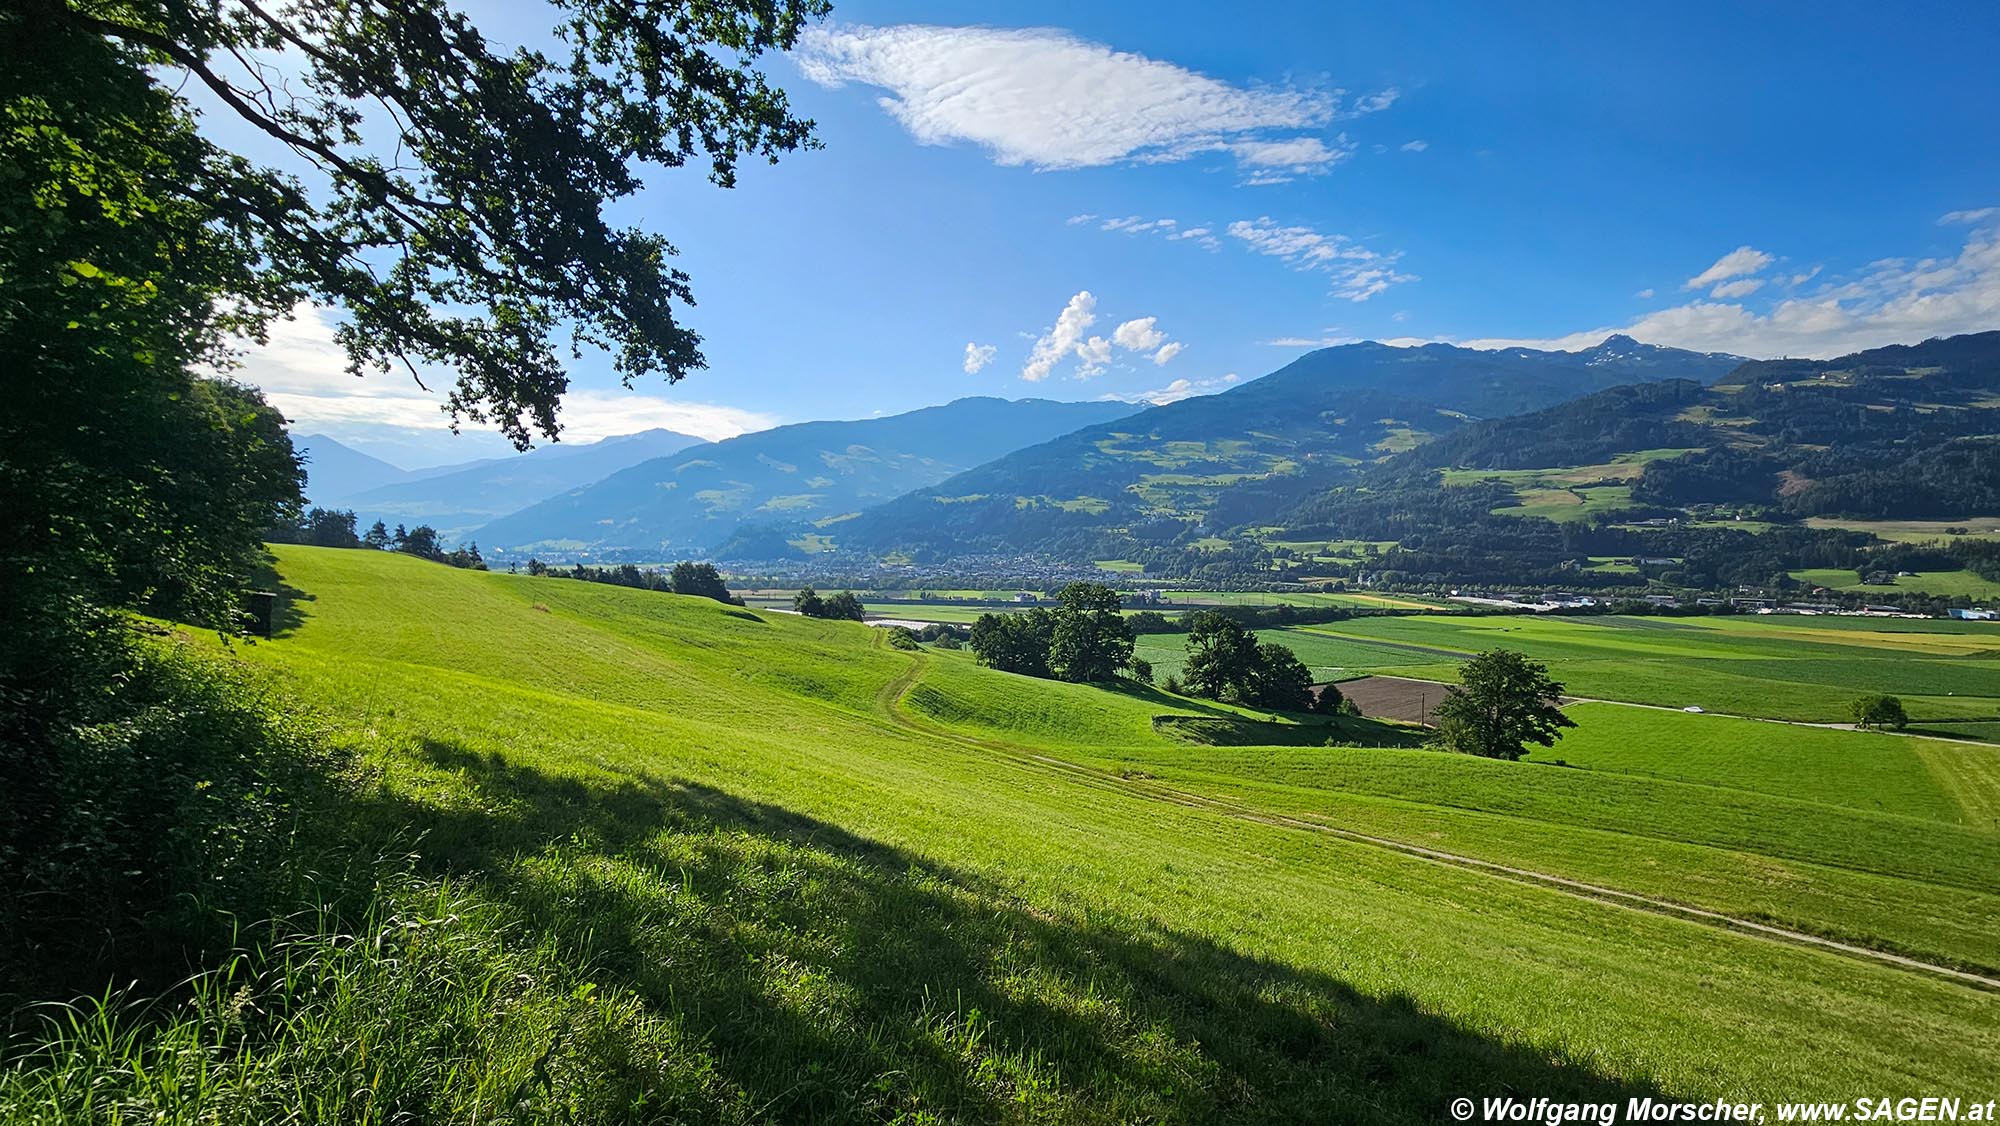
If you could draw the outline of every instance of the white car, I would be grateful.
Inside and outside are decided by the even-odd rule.
[[[1701,706],[1691,705],[1682,709],[1685,713],[1702,714],[1706,711]]]

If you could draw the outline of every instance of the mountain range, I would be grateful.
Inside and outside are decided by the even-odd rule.
[[[1266,376],[1219,394],[1183,400],[1027,447],[862,514],[833,532],[839,548],[878,555],[900,551],[925,560],[968,551],[1041,552],[1082,557],[1135,545],[1180,542],[1271,515],[1365,466],[1422,445],[1475,419],[1530,410],[1620,384],[1676,378],[1709,381],[1741,365],[1739,357],[1651,346],[1615,334],[1591,349],[1568,353],[1517,348],[1489,352],[1439,343],[1405,348],[1369,342],[1317,350]],[[770,545],[738,542],[724,552],[753,558]]]
[[[702,555],[734,537],[751,536],[779,552],[811,552],[823,544],[826,531],[873,505],[922,488],[1021,447],[1133,413],[1138,408],[1126,403],[966,398],[944,405],[881,418],[800,423],[757,432],[629,466],[596,482],[520,509],[477,530],[477,540],[491,550],[679,555]]]

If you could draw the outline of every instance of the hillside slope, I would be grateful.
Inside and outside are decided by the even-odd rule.
[[[1684,381],[1616,388],[1528,414],[1475,424],[1383,465],[1365,485],[1431,481],[1443,488],[1499,484],[1512,488],[1523,504],[1561,505],[1551,494],[1570,492],[1589,513],[1616,514],[1620,507],[1677,510],[1733,506],[1788,516],[1936,519],[2000,512],[2000,331],[1864,352],[1825,361],[1797,360],[1747,363],[1710,387]],[[1330,512],[1325,501],[1313,501],[1307,511]],[[1593,481],[1586,467],[1604,469]]]
[[[1929,550],[1872,544],[1867,532],[1815,532],[1798,526],[1802,519],[1931,520],[1935,527],[2000,512],[2000,333],[1984,333],[1865,352],[1835,359],[1747,363],[1711,386],[1675,381],[1615,388],[1529,414],[1473,424],[1296,503],[1289,511],[1259,517],[1258,534],[1289,542],[1365,541],[1390,547],[1364,569],[1408,581],[1639,586],[1658,579],[1669,589],[1785,586],[1773,578],[1801,568],[1836,568],[1855,584],[1867,571],[2000,571],[1994,552],[1971,540]],[[1970,575],[1953,589],[1963,593],[1980,589]]]
[[[1404,349],[1366,342],[1316,351],[1271,374],[1220,394],[1184,400],[1031,447],[875,509],[835,531],[840,547],[879,554],[902,549],[924,559],[973,551],[1046,551],[1084,559],[1125,554],[1145,545],[1185,542],[1213,530],[1265,519],[1358,466],[1417,446],[1474,418],[1530,409],[1617,384],[1674,377],[1706,381],[1736,367],[1738,358],[1653,347],[1613,335],[1596,348],[1573,353],[1518,349],[1483,351],[1438,344]]]
[[[883,418],[802,423],[744,435],[677,456],[644,461],[592,485],[521,509],[478,530],[477,539],[489,549],[683,554],[703,552],[750,524],[771,528],[778,539],[800,539],[865,507],[943,479],[970,466],[1075,429],[1130,414],[1135,408],[1123,403],[967,398],[945,405]]]
[[[1980,964],[1999,959],[1978,919],[1993,910],[2000,837],[1962,826],[1691,784],[1410,751],[1192,747],[1156,733],[1153,715],[1212,711],[1201,702],[1022,679],[976,667],[957,654],[889,650],[872,630],[570,580],[462,572],[390,554],[282,548],[279,571],[303,595],[296,627],[243,655],[319,706],[377,774],[356,824],[412,842],[425,871],[452,873],[454,900],[396,916],[389,949],[498,926],[467,981],[500,982],[497,1013],[438,1028],[414,1022],[373,1048],[392,1062],[447,1050],[478,1072],[454,1110],[462,1118],[523,1098],[627,1099],[665,1117],[736,1121],[712,1108],[754,1106],[776,1120],[865,1121],[895,1113],[981,1120],[1426,1122],[1462,1091],[1521,1090],[1562,1098],[1792,1098],[1979,1088],[2000,1045],[2000,998],[1932,973],[1742,933],[1401,851],[1398,839],[1472,850],[1598,882],[1648,891],[1662,876],[1704,907]],[[459,987],[443,977],[423,987],[431,1005]],[[451,1116],[413,1091],[396,1103]]]

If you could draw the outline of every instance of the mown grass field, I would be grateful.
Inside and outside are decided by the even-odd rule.
[[[1447,616],[1369,618],[1265,632],[1260,635],[1290,645],[1323,680],[1379,673],[1451,681],[1461,660],[1487,648],[1506,647],[1546,662],[1573,695],[1766,718],[1814,722],[1844,722],[1855,695],[1881,691],[1901,696],[1913,716],[1946,722],[2000,718],[2000,629],[1989,623],[1930,620],[1747,615],[1698,618]],[[1180,670],[1182,640],[1173,634],[1143,638],[1140,650],[1163,675]]]
[[[1936,572],[1896,577],[1892,586],[1867,586],[1861,580],[1861,576],[1852,570],[1825,568],[1792,572],[1793,577],[1802,583],[1845,591],[1907,592],[1982,601],[1989,601],[2000,597],[2000,584],[1968,570]]]
[[[1160,594],[1170,605],[1186,607],[1217,606],[1227,605],[1324,607],[1329,606],[1379,609],[1458,610],[1453,604],[1413,595],[1378,594],[1366,592],[1264,591],[1239,592],[1221,591],[1167,590]]]
[[[458,1103],[415,1105],[439,1120],[492,1119],[523,1092],[572,1091],[577,1118],[724,1121],[1434,1121],[1457,1095],[1821,1097],[1954,1092],[1990,1097],[2000,1045],[2000,994],[1927,971],[1778,940],[1398,849],[1419,845],[1962,966],[2000,968],[2000,856],[1990,761],[1953,754],[1880,762],[1874,737],[1834,732],[1805,750],[1722,726],[1711,749],[1679,759],[1641,727],[1578,738],[1573,769],[1398,748],[1198,746],[1156,730],[1159,715],[1191,715],[1251,730],[1263,717],[1135,687],[1117,692],[996,674],[957,654],[890,651],[873,630],[595,584],[469,572],[375,553],[281,548],[280,574],[302,594],[292,628],[235,656],[317,711],[372,774],[354,825],[406,843],[418,862],[387,963],[358,942],[299,978],[299,1020],[355,1020],[377,1037],[325,1064],[323,1040],[214,1070],[252,1068],[279,1092],[307,1066],[352,1067],[356,1078],[458,1068]],[[1903,660],[1951,662],[1948,640],[1884,632],[1877,646]],[[358,1002],[381,974],[408,974],[401,1007]]]

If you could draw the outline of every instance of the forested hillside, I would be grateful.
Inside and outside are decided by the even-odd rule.
[[[1404,349],[1366,342],[1316,351],[1274,373],[1221,394],[1176,402],[1026,449],[870,511],[835,530],[840,548],[876,552],[905,551],[920,559],[974,551],[1040,551],[1076,557],[1115,556],[1187,543],[1234,525],[1260,522],[1361,467],[1420,445],[1473,419],[1553,403],[1616,384],[1665,379],[1709,380],[1737,366],[1737,358],[1648,346],[1615,335],[1596,348],[1573,353],[1528,350],[1483,351],[1438,344]],[[737,544],[744,556],[763,545]]]

